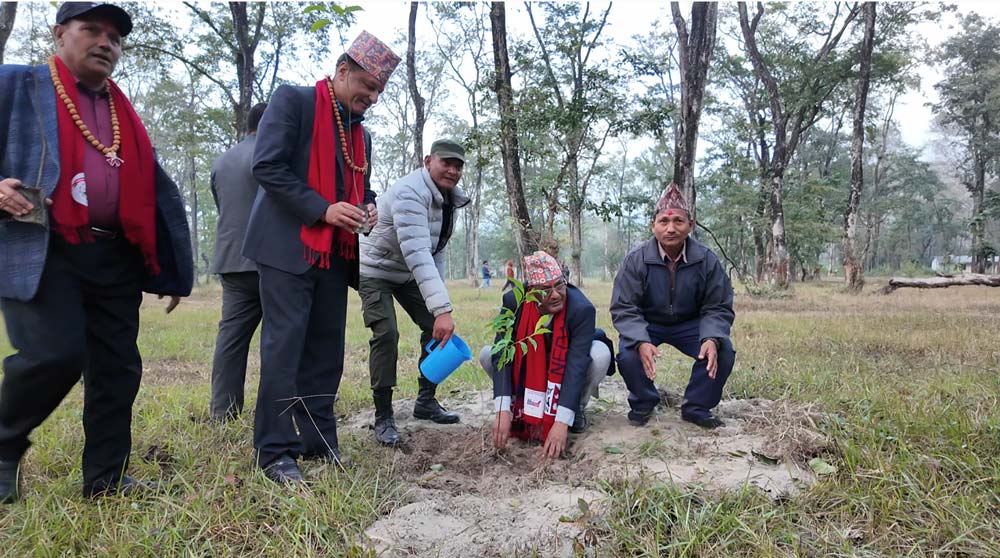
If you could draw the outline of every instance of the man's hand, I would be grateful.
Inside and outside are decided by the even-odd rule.
[[[22,182],[17,179],[9,178],[0,181],[0,209],[11,215],[18,216],[23,216],[32,211],[35,207],[16,190],[22,187]]]
[[[450,312],[446,312],[439,315],[435,318],[432,335],[433,339],[437,340],[440,346],[444,346],[450,339],[454,332],[455,325]]]
[[[497,416],[492,429],[494,446],[498,449],[504,449],[509,438],[512,420],[512,413],[509,411],[500,411]]]
[[[368,216],[368,222],[369,228],[374,228],[378,221],[378,210],[374,204],[367,204]]]
[[[543,457],[553,459],[559,458],[566,448],[568,435],[568,425],[556,420],[549,431],[542,449]]]
[[[165,313],[170,314],[179,304],[182,297],[176,296],[170,296],[170,300],[168,304],[165,309]],[[159,295],[157,299],[163,299],[165,295]]]
[[[360,209],[352,204],[345,202],[338,202],[329,206],[324,215],[324,221],[328,224],[346,229],[352,233],[364,223],[364,212]]]
[[[707,339],[702,343],[698,358],[698,360],[708,359],[707,368],[707,374],[709,378],[714,380],[716,378],[717,370],[717,361],[718,351],[715,342],[711,339]]]
[[[656,374],[655,361],[662,355],[656,346],[648,342],[641,342],[638,348],[640,357],[645,373],[650,380],[655,380]]]

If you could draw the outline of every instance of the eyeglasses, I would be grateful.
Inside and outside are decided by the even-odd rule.
[[[547,298],[551,296],[554,291],[563,291],[567,285],[566,279],[561,279],[552,285],[546,286],[537,286],[531,287],[531,290],[537,292],[541,298]]]

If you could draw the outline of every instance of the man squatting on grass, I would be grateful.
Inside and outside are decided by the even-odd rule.
[[[402,441],[395,424],[392,403],[393,388],[396,384],[399,330],[393,299],[397,301],[420,329],[421,362],[428,356],[427,345],[432,339],[444,346],[454,333],[453,310],[443,278],[447,245],[454,229],[456,210],[466,206],[471,200],[458,188],[465,162],[465,149],[454,141],[442,139],[434,142],[423,166],[397,181],[379,199],[378,220],[371,234],[361,240],[360,287],[364,324],[371,329],[369,366],[375,410],[374,438],[381,444],[393,447]],[[418,373],[419,390],[413,413],[414,417],[442,424],[458,423],[460,419],[456,413],[446,411],[435,398],[437,385]]]
[[[50,415],[83,375],[84,407],[83,494],[88,497],[135,492],[153,485],[126,475],[131,447],[131,410],[140,385],[142,365],[137,343],[142,292],[171,296],[168,313],[192,290],[193,264],[186,214],[176,186],[157,163],[146,129],[125,95],[110,78],[122,53],[122,42],[134,25],[123,9],[107,4],[68,2],[59,7],[53,32],[57,53],[41,66],[0,65],[0,305],[14,354],[6,358],[0,396],[0,503],[18,499],[19,462],[30,445],[28,435]]]
[[[500,354],[491,355],[492,346],[484,347],[479,357],[482,368],[492,377],[497,414],[493,429],[494,446],[500,449],[504,448],[510,436],[543,441],[543,455],[555,459],[566,449],[568,432],[581,433],[588,427],[584,411],[592,395],[597,393],[600,381],[613,370],[611,343],[600,329],[595,329],[596,309],[579,289],[567,283],[557,260],[545,252],[539,251],[524,258],[523,272],[527,289],[540,292],[541,302],[524,301],[518,308],[514,290],[503,295],[503,307],[515,313],[513,340],[518,341],[532,335],[539,320],[545,317],[549,332],[537,340],[537,346],[530,345],[526,354],[518,349],[512,362],[499,369]],[[502,333],[497,333],[494,344],[502,340]]]
[[[253,158],[253,173],[260,185],[247,230],[242,254],[257,263],[263,312],[260,381],[255,414],[254,437],[258,465],[275,483],[302,483],[297,458],[320,459],[342,464],[333,405],[343,372],[348,285],[357,286],[358,254],[357,232],[375,219],[374,194],[370,188],[371,137],[361,124],[365,111],[376,102],[400,59],[384,43],[363,31],[337,63],[335,73],[310,87],[280,86],[275,92],[261,120]]]
[[[656,374],[655,361],[660,355],[658,345],[668,343],[695,360],[681,409],[681,418],[705,428],[724,426],[723,422],[712,415],[711,410],[719,403],[724,385],[734,367],[735,355],[729,332],[734,320],[732,285],[718,258],[710,249],[689,237],[695,223],[690,217],[687,203],[675,184],[671,184],[656,204],[651,228],[654,236],[627,254],[615,278],[610,309],[614,325],[620,334],[618,364],[629,391],[629,422],[635,426],[646,425],[661,398],[653,382]]]

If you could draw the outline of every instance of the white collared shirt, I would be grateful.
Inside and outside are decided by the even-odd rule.
[[[665,260],[669,260],[675,263],[679,262],[687,263],[686,252],[686,246],[687,244],[685,239],[680,255],[677,259],[670,258],[663,248],[661,244],[657,240],[657,245],[661,258]]]

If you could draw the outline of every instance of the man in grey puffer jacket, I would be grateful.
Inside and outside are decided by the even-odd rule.
[[[375,409],[375,435],[378,442],[391,446],[399,444],[401,439],[393,417],[392,390],[396,383],[399,332],[393,300],[397,300],[421,331],[421,362],[427,355],[426,346],[433,339],[443,344],[448,342],[455,329],[450,301],[443,279],[446,247],[454,227],[456,209],[466,206],[470,200],[457,187],[463,171],[465,156],[462,146],[450,140],[434,141],[423,166],[398,181],[379,197],[378,221],[371,234],[360,241],[360,293],[365,326],[372,330],[369,364]],[[413,416],[443,424],[456,423],[460,419],[456,413],[446,411],[435,399],[437,385],[418,374],[419,389]]]

